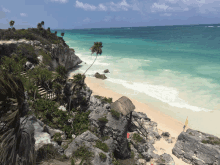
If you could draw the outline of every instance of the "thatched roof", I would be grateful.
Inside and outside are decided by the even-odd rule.
[[[124,96],[122,96],[122,97],[118,99],[118,100],[111,104],[111,109],[113,109],[121,113],[125,116],[131,112],[134,111],[135,107],[134,105],[128,97]]]

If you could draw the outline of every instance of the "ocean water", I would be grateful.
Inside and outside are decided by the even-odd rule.
[[[139,101],[147,104],[166,114],[170,115],[180,121],[184,122],[187,116],[193,115],[197,116],[200,112],[209,114],[215,112],[220,112],[220,25],[194,25],[186,26],[168,26],[146,27],[103,28],[91,29],[56,30],[59,37],[61,32],[65,32],[64,39],[69,46],[75,50],[76,54],[83,62],[77,72],[82,73],[92,64],[97,54],[91,55],[90,47],[96,42],[103,42],[102,55],[99,54],[96,61],[86,74],[88,77],[92,77],[96,72],[103,73],[104,69],[109,69],[110,73],[104,74],[108,77],[104,81],[107,88]],[[190,122],[189,116],[189,126],[201,130],[205,127],[204,120],[202,123],[203,118]],[[215,130],[210,130],[207,125],[206,132],[214,134]],[[210,118],[210,125],[213,121],[213,126],[215,121]]]

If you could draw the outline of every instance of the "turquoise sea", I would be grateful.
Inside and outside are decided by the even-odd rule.
[[[96,72],[103,73],[104,69],[109,69],[110,73],[105,74],[108,78],[104,80],[107,88],[149,105],[164,113],[173,117],[180,121],[184,122],[187,116],[189,116],[189,126],[196,129],[202,130],[206,127],[205,132],[214,134],[220,136],[220,132],[217,134],[215,129],[207,128],[207,119],[210,125],[216,122],[214,118],[209,119],[209,114],[215,114],[212,112],[220,112],[220,25],[195,25],[173,26],[139,27],[107,28],[88,29],[56,30],[58,36],[61,36],[61,32],[65,32],[64,39],[69,46],[75,50],[76,54],[83,62],[77,72],[83,73],[90,65],[94,61],[96,54],[91,55],[90,47],[96,42],[103,42],[103,52],[101,56],[99,55],[95,63],[86,73],[87,77],[92,77]],[[203,114],[203,116],[199,117],[199,114]]]

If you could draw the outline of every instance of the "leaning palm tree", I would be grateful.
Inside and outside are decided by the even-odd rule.
[[[9,23],[11,28],[12,28],[15,22],[16,21],[11,20],[10,23]]]
[[[100,54],[102,54],[102,49],[103,45],[102,47],[102,42],[94,42],[94,45],[90,48],[91,52],[91,56],[93,53],[96,53],[96,57],[94,61],[91,65],[85,72],[85,73],[83,74],[84,76],[87,71],[94,63],[97,58],[98,54],[102,55]]]
[[[25,99],[24,92],[24,86],[19,78],[10,74],[0,71],[0,117],[1,115],[0,122],[1,125],[0,130],[0,165],[7,165],[11,164],[15,165],[24,164],[36,164],[34,144],[35,140],[34,139],[34,128],[30,126],[28,128],[21,127],[27,125],[23,123],[24,119],[20,125],[20,118],[22,115],[24,99]]]
[[[65,33],[61,33],[62,39],[64,35],[64,34]]]
[[[44,28],[44,21],[41,21],[41,24]]]

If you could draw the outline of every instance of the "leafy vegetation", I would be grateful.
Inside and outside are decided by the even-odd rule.
[[[37,155],[37,162],[40,162],[44,160],[56,159],[62,161],[63,161],[68,158],[65,156],[60,155],[57,149],[51,144],[47,144],[45,145],[38,150]]]
[[[53,137],[54,141],[58,142],[62,141],[61,134],[59,133],[55,133]]]
[[[100,99],[102,103],[107,103],[111,104],[112,102],[112,98],[108,98],[97,95],[94,95],[95,98]]]
[[[60,129],[66,133],[68,138],[71,138],[73,131],[71,125],[68,124],[68,119],[70,119],[70,116],[66,113],[68,112],[63,112],[63,111],[58,109],[58,106],[54,106],[56,102],[50,100],[46,100],[41,98],[36,101],[33,103],[34,113],[38,119],[40,119],[46,124],[53,128]]]
[[[21,29],[15,30],[17,31],[4,30],[0,30],[0,40],[8,40],[12,39],[17,40],[21,39],[32,40],[37,40],[39,41],[44,45],[50,44],[48,45],[55,44],[61,44],[61,43],[67,46],[62,37],[55,36],[57,35],[55,34],[50,32],[42,28],[42,24],[41,26],[40,24],[41,28],[37,29],[38,28]]]
[[[209,137],[207,138],[210,140],[202,140],[202,143],[206,144],[219,145],[220,145],[220,139],[219,138]]]
[[[96,143],[95,147],[96,147],[104,151],[104,152],[108,152],[109,150],[108,146],[106,146],[108,145],[99,140],[97,140]]]
[[[87,164],[91,164],[91,162],[90,162],[92,157],[94,157],[94,153],[88,150],[88,146],[87,148],[84,144],[83,146],[79,147],[76,151],[72,153],[72,157],[77,159],[81,158],[79,159],[82,159],[81,163],[85,160]]]
[[[142,142],[144,140],[139,134],[135,133],[133,135],[133,140],[135,140],[137,142]]]
[[[104,161],[106,160],[107,156],[101,152],[100,154],[99,152],[100,159]]]
[[[120,115],[120,113],[113,109],[110,110],[112,111],[110,111],[113,117],[116,117],[114,118],[119,119]]]
[[[88,115],[89,117],[90,111],[86,112],[81,112],[80,114],[80,112],[75,115],[74,120],[72,125],[73,125],[74,134],[77,136],[78,135],[79,135],[88,130],[89,124]]]
[[[73,82],[77,83],[77,82],[81,81],[86,77],[79,73],[73,76]]]
[[[105,117],[107,116],[97,119],[101,122],[106,123],[108,122],[108,119]]]
[[[91,52],[91,56],[93,53],[96,53],[96,57],[94,61],[89,68],[85,71],[83,75],[85,75],[85,74],[87,71],[94,63],[97,58],[98,54],[102,55],[100,54],[102,54],[102,49],[103,45],[102,47],[102,42],[94,42],[94,45],[90,48]]]

